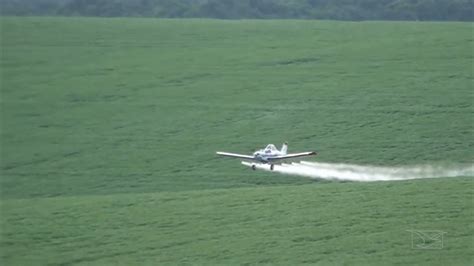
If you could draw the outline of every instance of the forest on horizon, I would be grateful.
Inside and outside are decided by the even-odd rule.
[[[468,0],[0,0],[0,14],[15,16],[83,16],[106,17],[147,17],[170,18],[207,18],[230,19],[318,19],[358,21],[365,20],[410,20],[433,21],[473,21],[473,0]]]

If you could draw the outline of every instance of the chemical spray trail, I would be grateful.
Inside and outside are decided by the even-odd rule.
[[[385,181],[404,180],[426,178],[454,177],[465,176],[474,176],[474,165],[449,166],[432,166],[428,165],[420,166],[392,167],[368,166],[359,165],[310,162],[302,161],[298,163],[275,165],[274,172],[291,175],[298,175],[318,179],[367,182],[374,181]],[[256,168],[270,171],[269,165],[255,164]],[[242,162],[244,165],[251,166],[252,163]]]

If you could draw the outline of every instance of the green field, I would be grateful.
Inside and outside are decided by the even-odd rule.
[[[470,164],[474,161],[473,56],[472,23],[396,22],[347,22],[272,20],[257,21],[67,18],[24,18],[2,17],[1,22],[1,230],[0,249],[4,265],[87,264],[285,264],[386,264],[467,265],[474,262],[472,177],[466,177],[371,183],[331,182],[245,169],[237,160],[217,158],[213,152],[220,150],[248,153],[269,143],[289,142],[291,151],[314,149],[319,151],[318,161],[392,166]],[[412,249],[411,234],[408,230],[439,230],[445,232],[443,248],[438,250]]]

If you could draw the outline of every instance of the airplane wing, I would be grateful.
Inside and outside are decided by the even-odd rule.
[[[272,161],[288,159],[299,157],[311,156],[312,155],[317,155],[317,153],[313,151],[311,152],[305,152],[299,153],[287,154],[285,155],[272,157],[268,158],[268,161]]]
[[[236,158],[248,159],[253,160],[255,159],[254,156],[248,155],[237,154],[233,153],[223,152],[216,152],[216,154],[223,156],[231,157]]]

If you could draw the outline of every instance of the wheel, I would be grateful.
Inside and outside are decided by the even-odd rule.
[[[256,165],[254,164],[252,164],[252,168],[251,166],[252,170],[256,170]]]
[[[274,166],[275,165],[271,164],[270,169],[271,170],[273,171],[274,170]]]

